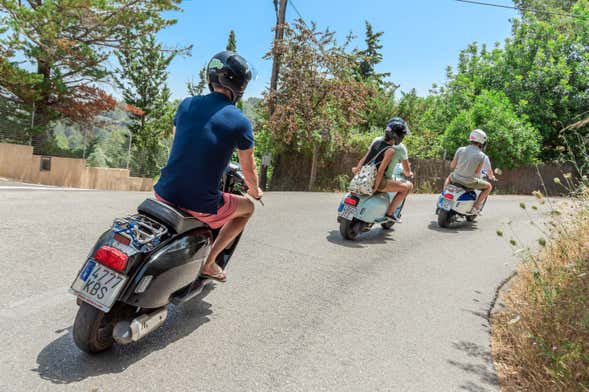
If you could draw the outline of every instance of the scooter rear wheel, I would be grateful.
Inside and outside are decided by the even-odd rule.
[[[441,209],[438,212],[438,225],[443,228],[449,228],[450,225],[452,220],[453,214],[453,213],[454,212]]]
[[[340,232],[343,238],[347,240],[354,240],[358,235],[360,231],[360,223],[356,220],[350,221],[346,219],[342,219],[340,223]]]
[[[114,344],[113,335],[114,326],[122,316],[121,310],[121,306],[128,306],[121,303],[116,304],[109,313],[105,313],[89,304],[82,301],[79,307],[73,327],[73,338],[76,345],[82,351],[93,354],[108,350]]]

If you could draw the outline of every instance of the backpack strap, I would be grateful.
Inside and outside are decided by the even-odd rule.
[[[366,164],[372,164],[380,155],[382,153],[385,151],[394,148],[391,146],[384,148],[376,154],[377,155]]]

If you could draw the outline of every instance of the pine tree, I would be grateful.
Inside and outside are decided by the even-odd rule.
[[[230,30],[230,31],[227,44],[226,46],[226,50],[235,52],[236,50],[236,39],[234,30]]]
[[[116,78],[117,86],[122,90],[124,100],[126,104],[139,109],[141,113],[131,114],[131,123],[129,127],[133,135],[133,141],[134,151],[139,153],[141,159],[134,161],[133,170],[137,174],[144,176],[155,176],[160,168],[157,158],[161,155],[159,151],[164,134],[172,127],[171,123],[164,127],[156,126],[162,116],[166,116],[168,104],[171,94],[167,84],[168,73],[167,68],[178,52],[170,51],[166,53],[161,43],[156,43],[156,35],[152,34],[135,43],[136,48],[128,47],[115,53],[121,66],[118,74],[124,75],[124,79]]]
[[[199,80],[197,84],[192,80],[187,82],[187,91],[190,96],[202,95],[205,91],[207,87],[206,66],[203,66],[199,72]]]
[[[375,66],[384,60],[381,51],[383,47],[380,41],[383,32],[374,32],[373,27],[368,21],[365,21],[366,30],[365,31],[365,39],[366,49],[356,52],[360,60],[358,66],[358,72],[361,79],[364,80],[375,79],[379,85],[384,87],[385,83],[383,79],[391,75],[388,73],[376,73]]]
[[[106,81],[112,71],[106,67],[114,48],[122,47],[122,36],[131,43],[150,33],[154,33],[176,22],[162,16],[161,12],[179,9],[179,0],[162,0],[158,1],[136,0],[131,7],[128,1],[118,0],[98,0],[72,1],[37,0],[33,1],[0,1],[0,84],[3,96],[8,97],[34,113],[31,117],[35,131],[33,142],[38,153],[48,152],[53,141],[50,122],[63,117],[72,121],[88,121],[96,114],[113,108],[115,101],[107,93],[96,87],[95,83]]]

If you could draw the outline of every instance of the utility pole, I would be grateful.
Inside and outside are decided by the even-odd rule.
[[[270,96],[269,105],[269,115],[272,116],[275,110],[275,96],[277,89],[279,74],[281,52],[279,48],[282,43],[284,35],[285,15],[286,14],[287,0],[274,0],[276,15],[275,36],[272,50],[273,60],[271,76],[269,96]],[[261,167],[260,186],[263,190],[266,190],[267,182],[267,173],[271,158],[270,156],[264,156]]]
[[[280,54],[279,46],[283,43],[282,42],[284,35],[285,13],[286,15],[287,0],[273,0],[276,8],[277,20],[275,28],[275,35],[272,52],[273,54],[273,61],[270,85],[270,102],[269,111],[271,116],[275,109],[275,103],[274,94],[276,93],[279,74],[281,52]]]

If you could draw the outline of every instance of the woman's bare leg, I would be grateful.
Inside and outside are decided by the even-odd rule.
[[[379,192],[396,192],[396,194],[389,206],[386,213],[389,216],[393,214],[394,212],[408,195],[413,188],[413,184],[410,182],[404,182],[389,180],[384,188],[379,189]]]

